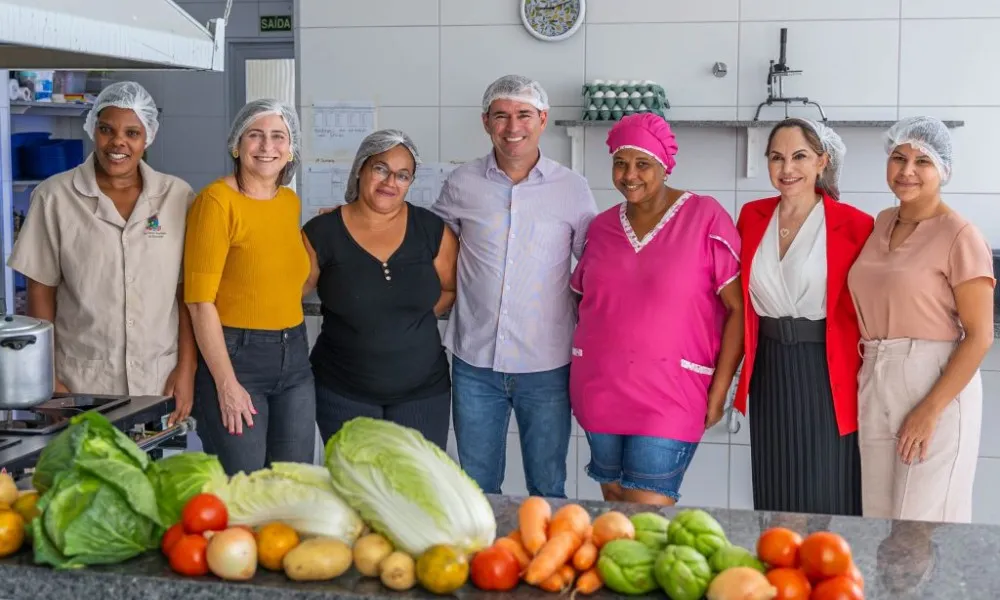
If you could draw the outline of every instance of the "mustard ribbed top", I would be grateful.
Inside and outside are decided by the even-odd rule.
[[[253,199],[233,189],[221,179],[204,188],[195,200],[188,214],[184,253],[184,295],[186,303],[215,303],[223,326],[249,329],[274,330],[295,327],[303,322],[302,291],[310,270],[310,263],[300,232],[300,200],[292,189],[282,187],[275,198],[268,200]]]

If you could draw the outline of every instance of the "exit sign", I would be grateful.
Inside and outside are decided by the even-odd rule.
[[[260,31],[263,32],[288,31],[292,31],[291,15],[279,15],[275,16],[260,16]]]

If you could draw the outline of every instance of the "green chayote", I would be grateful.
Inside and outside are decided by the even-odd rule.
[[[657,559],[654,566],[654,577],[659,585],[671,600],[700,600],[706,592],[711,581],[713,574],[706,558],[699,552],[693,548],[685,546],[668,545]]]
[[[748,567],[756,570],[762,573],[766,573],[766,568],[764,564],[754,556],[754,554],[745,548],[738,546],[729,546],[721,548],[714,553],[708,561],[713,573],[717,574],[729,568],[736,567]]]
[[[628,539],[619,539],[608,542],[601,549],[597,564],[597,568],[606,587],[618,593],[630,595],[640,595],[649,593],[657,589],[657,581],[652,572],[656,561],[656,553],[643,543]]]
[[[719,548],[730,546],[723,529],[717,520],[703,510],[697,509],[687,509],[679,512],[670,523],[668,529],[669,544],[674,545],[687,546],[693,548],[703,555],[706,559],[711,557]]]
[[[660,551],[668,545],[668,528],[670,523],[669,519],[657,513],[649,512],[642,512],[629,517],[635,529],[635,539],[640,542],[646,545],[656,552]]]

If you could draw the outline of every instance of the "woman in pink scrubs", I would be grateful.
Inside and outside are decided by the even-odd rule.
[[[722,419],[725,398],[743,352],[743,306],[739,277],[740,242],[732,217],[714,198],[668,187],[666,181],[674,167],[678,146],[669,125],[660,116],[644,113],[623,118],[609,132],[607,143],[613,158],[613,182],[626,201],[598,215],[589,227],[585,249],[570,282],[579,296],[579,323],[574,336],[570,374],[570,394],[573,411],[585,432],[592,452],[587,474],[601,484],[605,500],[672,505],[678,500],[682,480],[705,430]]]

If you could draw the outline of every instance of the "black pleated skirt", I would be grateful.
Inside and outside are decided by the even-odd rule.
[[[857,432],[840,437],[834,412],[825,342],[780,340],[766,335],[759,336],[749,391],[749,416],[754,506],[755,510],[861,516],[862,512],[861,471]]]

